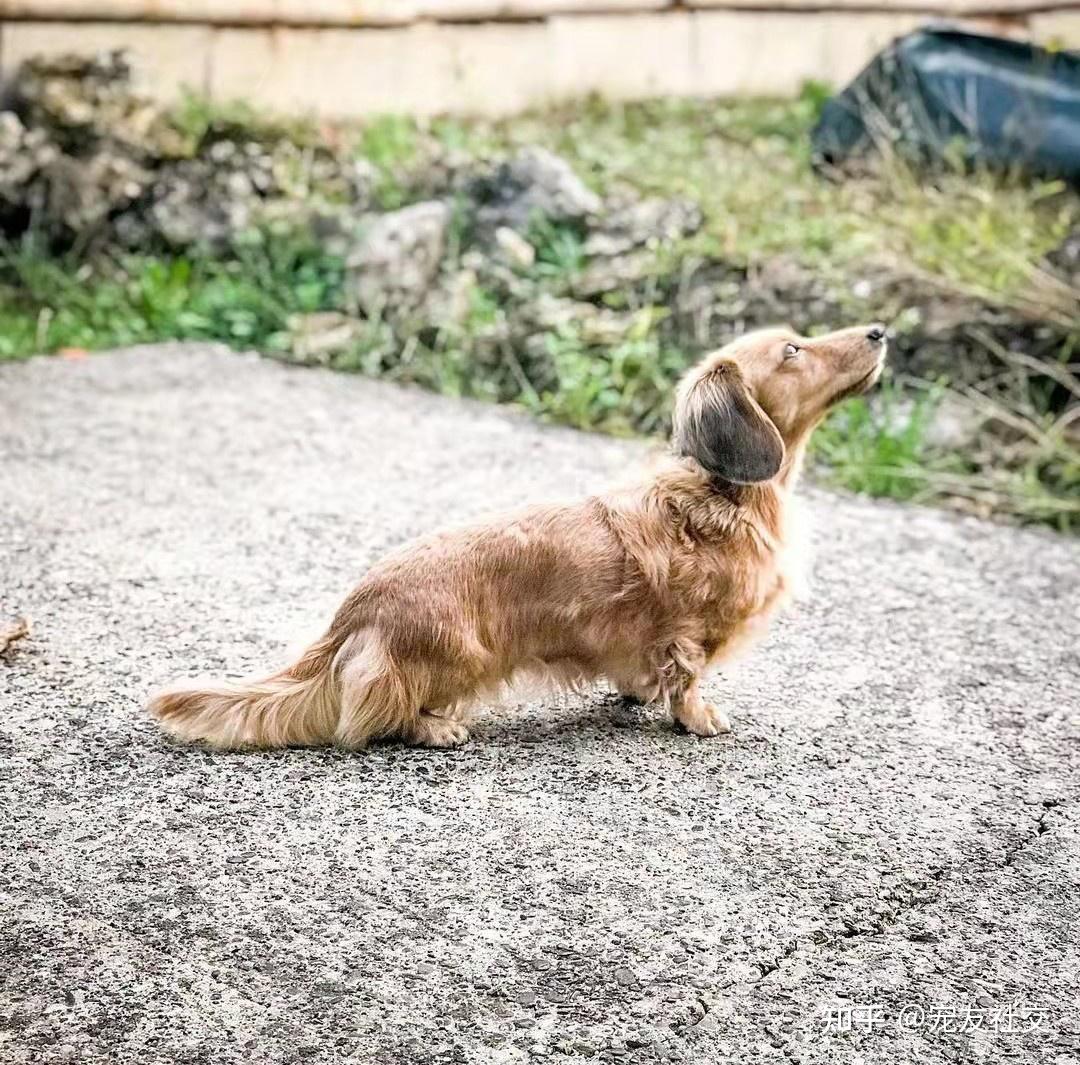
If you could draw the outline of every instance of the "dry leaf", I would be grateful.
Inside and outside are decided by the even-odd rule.
[[[30,629],[28,622],[22,618],[17,618],[12,621],[0,626],[0,653],[4,652],[15,642],[29,635]]]

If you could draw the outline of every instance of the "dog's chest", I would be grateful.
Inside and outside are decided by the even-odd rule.
[[[785,521],[782,537],[743,566],[725,567],[717,573],[705,612],[709,657],[712,664],[728,660],[749,648],[765,636],[771,619],[794,599],[803,597],[808,583],[808,556],[806,530],[798,515],[793,513]]]

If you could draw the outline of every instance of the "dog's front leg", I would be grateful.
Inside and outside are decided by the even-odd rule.
[[[707,665],[708,657],[703,647],[693,639],[681,638],[665,646],[662,654],[655,659],[658,693],[676,721],[694,734],[705,738],[732,731],[729,720],[723,711],[702,699],[699,688],[700,675]]]
[[[686,685],[678,687],[671,693],[670,704],[672,716],[690,732],[701,737],[710,737],[731,731],[730,721],[725,713],[714,705],[703,700],[700,693],[697,676],[691,676]]]

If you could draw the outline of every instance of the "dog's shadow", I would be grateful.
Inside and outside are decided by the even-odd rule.
[[[500,746],[553,747],[580,746],[594,742],[623,745],[635,736],[655,740],[695,739],[663,710],[623,696],[601,692],[585,703],[537,706],[528,705],[499,707],[480,713],[470,724],[473,739],[461,750],[466,750],[475,745],[492,744]],[[734,739],[728,736],[709,741],[729,745]]]
[[[650,751],[704,742],[711,748],[731,749],[741,742],[735,733],[702,740],[688,732],[661,708],[610,692],[599,691],[585,700],[558,697],[544,702],[505,703],[479,709],[469,721],[470,740],[459,747],[439,749],[416,747],[394,738],[377,740],[364,750],[351,750],[333,746],[217,751],[156,736],[156,743],[177,758],[190,758],[195,751],[207,760],[234,759],[250,762],[296,761],[297,755],[310,762],[363,759],[366,753],[377,752],[393,753],[395,760],[406,754],[421,760],[444,758],[463,762],[516,750],[529,751],[534,757],[542,750],[564,752],[568,750],[646,748]]]

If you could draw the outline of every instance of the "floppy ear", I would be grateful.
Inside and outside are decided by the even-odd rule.
[[[749,392],[737,365],[729,361],[721,361],[687,384],[680,392],[674,417],[673,444],[678,454],[694,458],[709,472],[720,479],[739,484],[759,483],[769,480],[779,472],[784,456],[784,445],[778,430]]]

